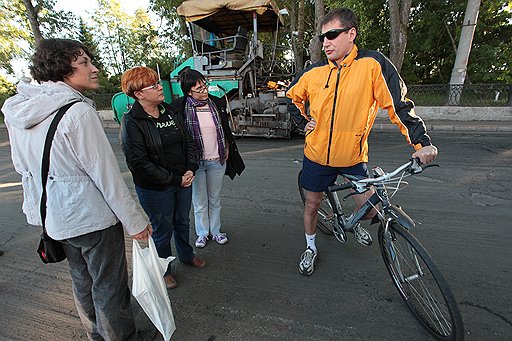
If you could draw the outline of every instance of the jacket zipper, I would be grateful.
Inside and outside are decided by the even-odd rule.
[[[329,165],[330,159],[330,153],[332,140],[333,130],[335,116],[336,100],[337,102],[338,87],[340,78],[341,66],[338,68],[337,77],[335,91],[333,105],[331,119],[330,131],[329,138],[327,156],[327,160],[326,164]]]

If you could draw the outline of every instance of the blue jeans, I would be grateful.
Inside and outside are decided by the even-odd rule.
[[[191,198],[192,192],[191,187],[182,187],[170,186],[162,191],[149,190],[138,186],[135,186],[139,201],[149,218],[153,229],[152,237],[154,241],[159,257],[166,258],[172,255],[171,248],[171,239],[174,234],[177,258],[184,263],[190,263],[194,257],[194,253],[189,241],[190,220],[189,215],[191,207]],[[170,265],[166,274],[170,273]]]
[[[195,174],[195,178],[192,185],[195,226],[196,233],[198,237],[206,237],[210,233],[213,235],[219,235],[221,226],[220,217],[221,204],[220,203],[220,194],[223,180],[226,168],[226,163],[222,164],[217,160],[203,160],[199,162],[199,167]]]
[[[64,240],[63,247],[68,260],[69,268],[72,279],[74,300],[81,320],[85,328],[89,340],[116,340],[121,341],[137,339],[135,324],[131,306],[125,250],[125,243],[122,225],[119,223],[106,229]]]

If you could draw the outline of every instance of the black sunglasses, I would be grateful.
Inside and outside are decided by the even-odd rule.
[[[349,28],[332,29],[326,32],[319,35],[318,37],[321,43],[325,42],[324,41],[324,38],[328,38],[326,39],[331,40],[335,39],[342,33],[350,30],[353,27],[347,27]]]

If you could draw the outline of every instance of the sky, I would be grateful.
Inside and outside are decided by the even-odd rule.
[[[88,17],[87,12],[90,12],[96,8],[97,8],[97,0],[57,0],[56,4],[55,9],[60,10],[65,10],[70,11],[77,15]],[[146,9],[149,4],[149,0],[118,0],[120,3],[122,8],[129,14],[133,15],[138,8],[142,8]]]

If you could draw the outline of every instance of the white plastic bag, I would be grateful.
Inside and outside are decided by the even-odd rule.
[[[175,257],[159,258],[151,236],[148,240],[149,247],[143,249],[135,239],[133,239],[133,278],[132,293],[135,298],[143,309],[148,317],[162,335],[165,341],[170,340],[171,336],[176,328],[171,306],[163,276],[167,269],[168,265]]]

